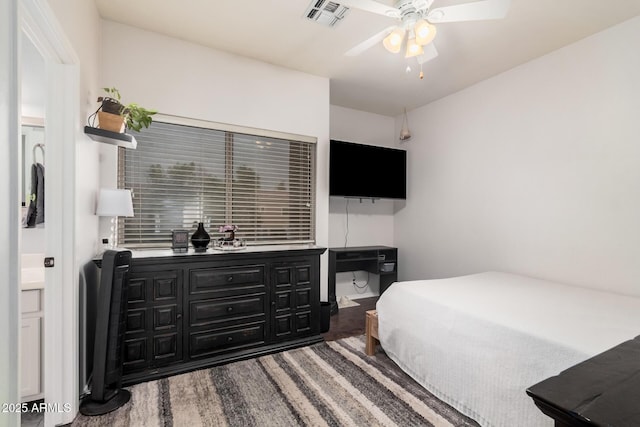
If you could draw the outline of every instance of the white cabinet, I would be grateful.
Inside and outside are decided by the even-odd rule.
[[[22,318],[22,348],[21,361],[22,365],[21,390],[21,395],[23,398],[35,395],[41,393],[41,371],[40,367],[41,339],[41,318],[33,317],[35,318]]]
[[[43,315],[42,304],[42,290],[38,289],[22,291],[21,312],[22,310],[21,327],[21,351],[20,355],[21,373],[21,396],[23,402],[39,399],[43,397],[42,370]]]

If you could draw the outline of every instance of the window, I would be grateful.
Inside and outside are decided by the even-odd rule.
[[[199,222],[203,222],[212,239],[222,237],[217,228],[224,224],[235,224],[240,228],[235,236],[246,240],[248,244],[281,244],[314,242],[314,193],[315,145],[309,137],[281,138],[279,134],[252,129],[254,134],[242,133],[229,126],[197,122],[197,126],[154,121],[151,127],[135,135],[138,143],[137,150],[120,149],[118,165],[119,188],[131,189],[133,194],[134,217],[118,219],[118,244],[130,247],[170,247],[172,229],[186,229],[193,233]]]

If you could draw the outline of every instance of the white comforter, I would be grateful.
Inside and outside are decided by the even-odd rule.
[[[541,413],[525,392],[526,388],[575,364],[640,334],[640,298],[631,297],[497,272],[489,272],[448,279],[411,281],[394,283],[377,302],[380,342],[387,354],[412,377],[438,397],[485,426],[523,427],[532,426],[553,426],[552,420]]]

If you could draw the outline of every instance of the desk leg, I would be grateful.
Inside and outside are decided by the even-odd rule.
[[[330,304],[330,315],[337,314],[339,309],[338,307],[336,295],[336,255],[333,251],[329,251],[329,263],[328,286],[328,301]]]
[[[397,281],[397,273],[395,272],[391,274],[384,274],[384,273],[379,275],[379,281],[380,287],[379,292],[381,296],[385,290],[393,283]]]

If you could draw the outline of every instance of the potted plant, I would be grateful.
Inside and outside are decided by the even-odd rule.
[[[140,131],[143,127],[147,129],[152,122],[152,116],[158,112],[153,110],[148,110],[135,103],[125,105],[121,103],[121,96],[117,88],[114,87],[110,88],[103,88],[107,95],[99,97],[98,100],[101,104],[97,111],[92,116],[94,119],[97,114],[99,124],[98,128],[120,133],[124,132],[125,128]]]

